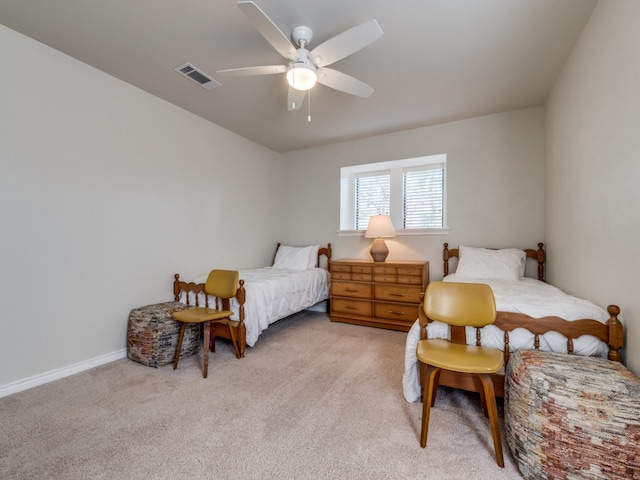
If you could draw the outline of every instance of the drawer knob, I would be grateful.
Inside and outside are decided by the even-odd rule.
[[[390,314],[399,315],[405,315],[405,312],[393,311],[390,310],[389,312]]]
[[[355,293],[359,291],[356,289],[350,288],[346,288],[345,291],[353,293]]]
[[[406,295],[403,293],[399,293],[391,292],[390,295],[392,296],[399,297],[403,297]]]
[[[357,307],[349,305],[348,305],[344,308],[348,309],[355,310],[359,309]]]

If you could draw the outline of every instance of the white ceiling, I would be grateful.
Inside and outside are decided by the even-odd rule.
[[[376,92],[368,99],[354,97],[320,85],[313,88],[311,98],[311,122],[307,122],[307,105],[295,112],[286,111],[287,89],[284,75],[222,78],[214,73],[220,69],[286,63],[249,22],[233,0],[0,0],[0,21],[7,26],[228,129],[280,152],[532,106],[542,105],[594,7],[596,0],[253,0],[287,35],[295,25],[309,25],[315,34],[309,49],[337,34],[370,19],[376,19],[384,32],[383,38],[331,66],[373,86]],[[210,91],[177,74],[174,69],[189,61],[224,84]]]

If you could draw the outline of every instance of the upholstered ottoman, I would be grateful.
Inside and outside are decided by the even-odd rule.
[[[529,479],[640,479],[640,380],[620,363],[598,358],[533,351],[518,351],[511,356],[506,370],[505,387],[505,427],[508,446],[523,477]]]
[[[151,305],[133,309],[130,313],[128,321],[128,329],[127,344],[128,358],[148,366],[157,367],[173,363],[181,324],[172,318],[173,312],[183,310],[190,307],[182,303],[173,301]],[[200,342],[200,324],[188,324],[185,330],[180,358],[184,358],[194,354],[198,351]]]

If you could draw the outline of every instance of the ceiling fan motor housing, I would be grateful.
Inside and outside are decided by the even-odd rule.
[[[293,28],[291,36],[295,44],[300,47],[303,48],[310,43],[313,37],[313,31],[309,27],[303,26],[298,26]]]

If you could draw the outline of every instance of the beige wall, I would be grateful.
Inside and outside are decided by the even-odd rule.
[[[621,318],[626,327],[626,363],[636,374],[640,374],[640,302],[638,275],[640,264],[638,246],[640,240],[640,4],[637,0],[600,0],[549,97],[546,108],[545,231],[549,250],[548,279],[568,292],[591,299],[599,305],[618,304],[622,310]]]
[[[83,362],[107,361],[125,353],[128,312],[132,307],[171,299],[172,274],[180,271],[187,278],[208,273],[209,267],[254,267],[269,264],[279,233],[272,219],[278,216],[279,155],[0,25],[0,221],[0,303],[2,307],[0,345],[0,386],[60,369],[84,368]]]
[[[292,152],[283,155],[282,175],[285,192],[282,208],[285,215],[286,238],[299,245],[315,242],[331,242],[334,247],[334,258],[369,258],[370,239],[338,235],[340,167],[442,153],[447,154],[449,234],[443,235],[400,236],[386,241],[390,251],[388,260],[413,259],[430,260],[430,278],[442,278],[442,243],[500,247],[534,247],[544,239],[543,203],[544,199],[544,110],[540,107],[476,118],[440,125]]]

